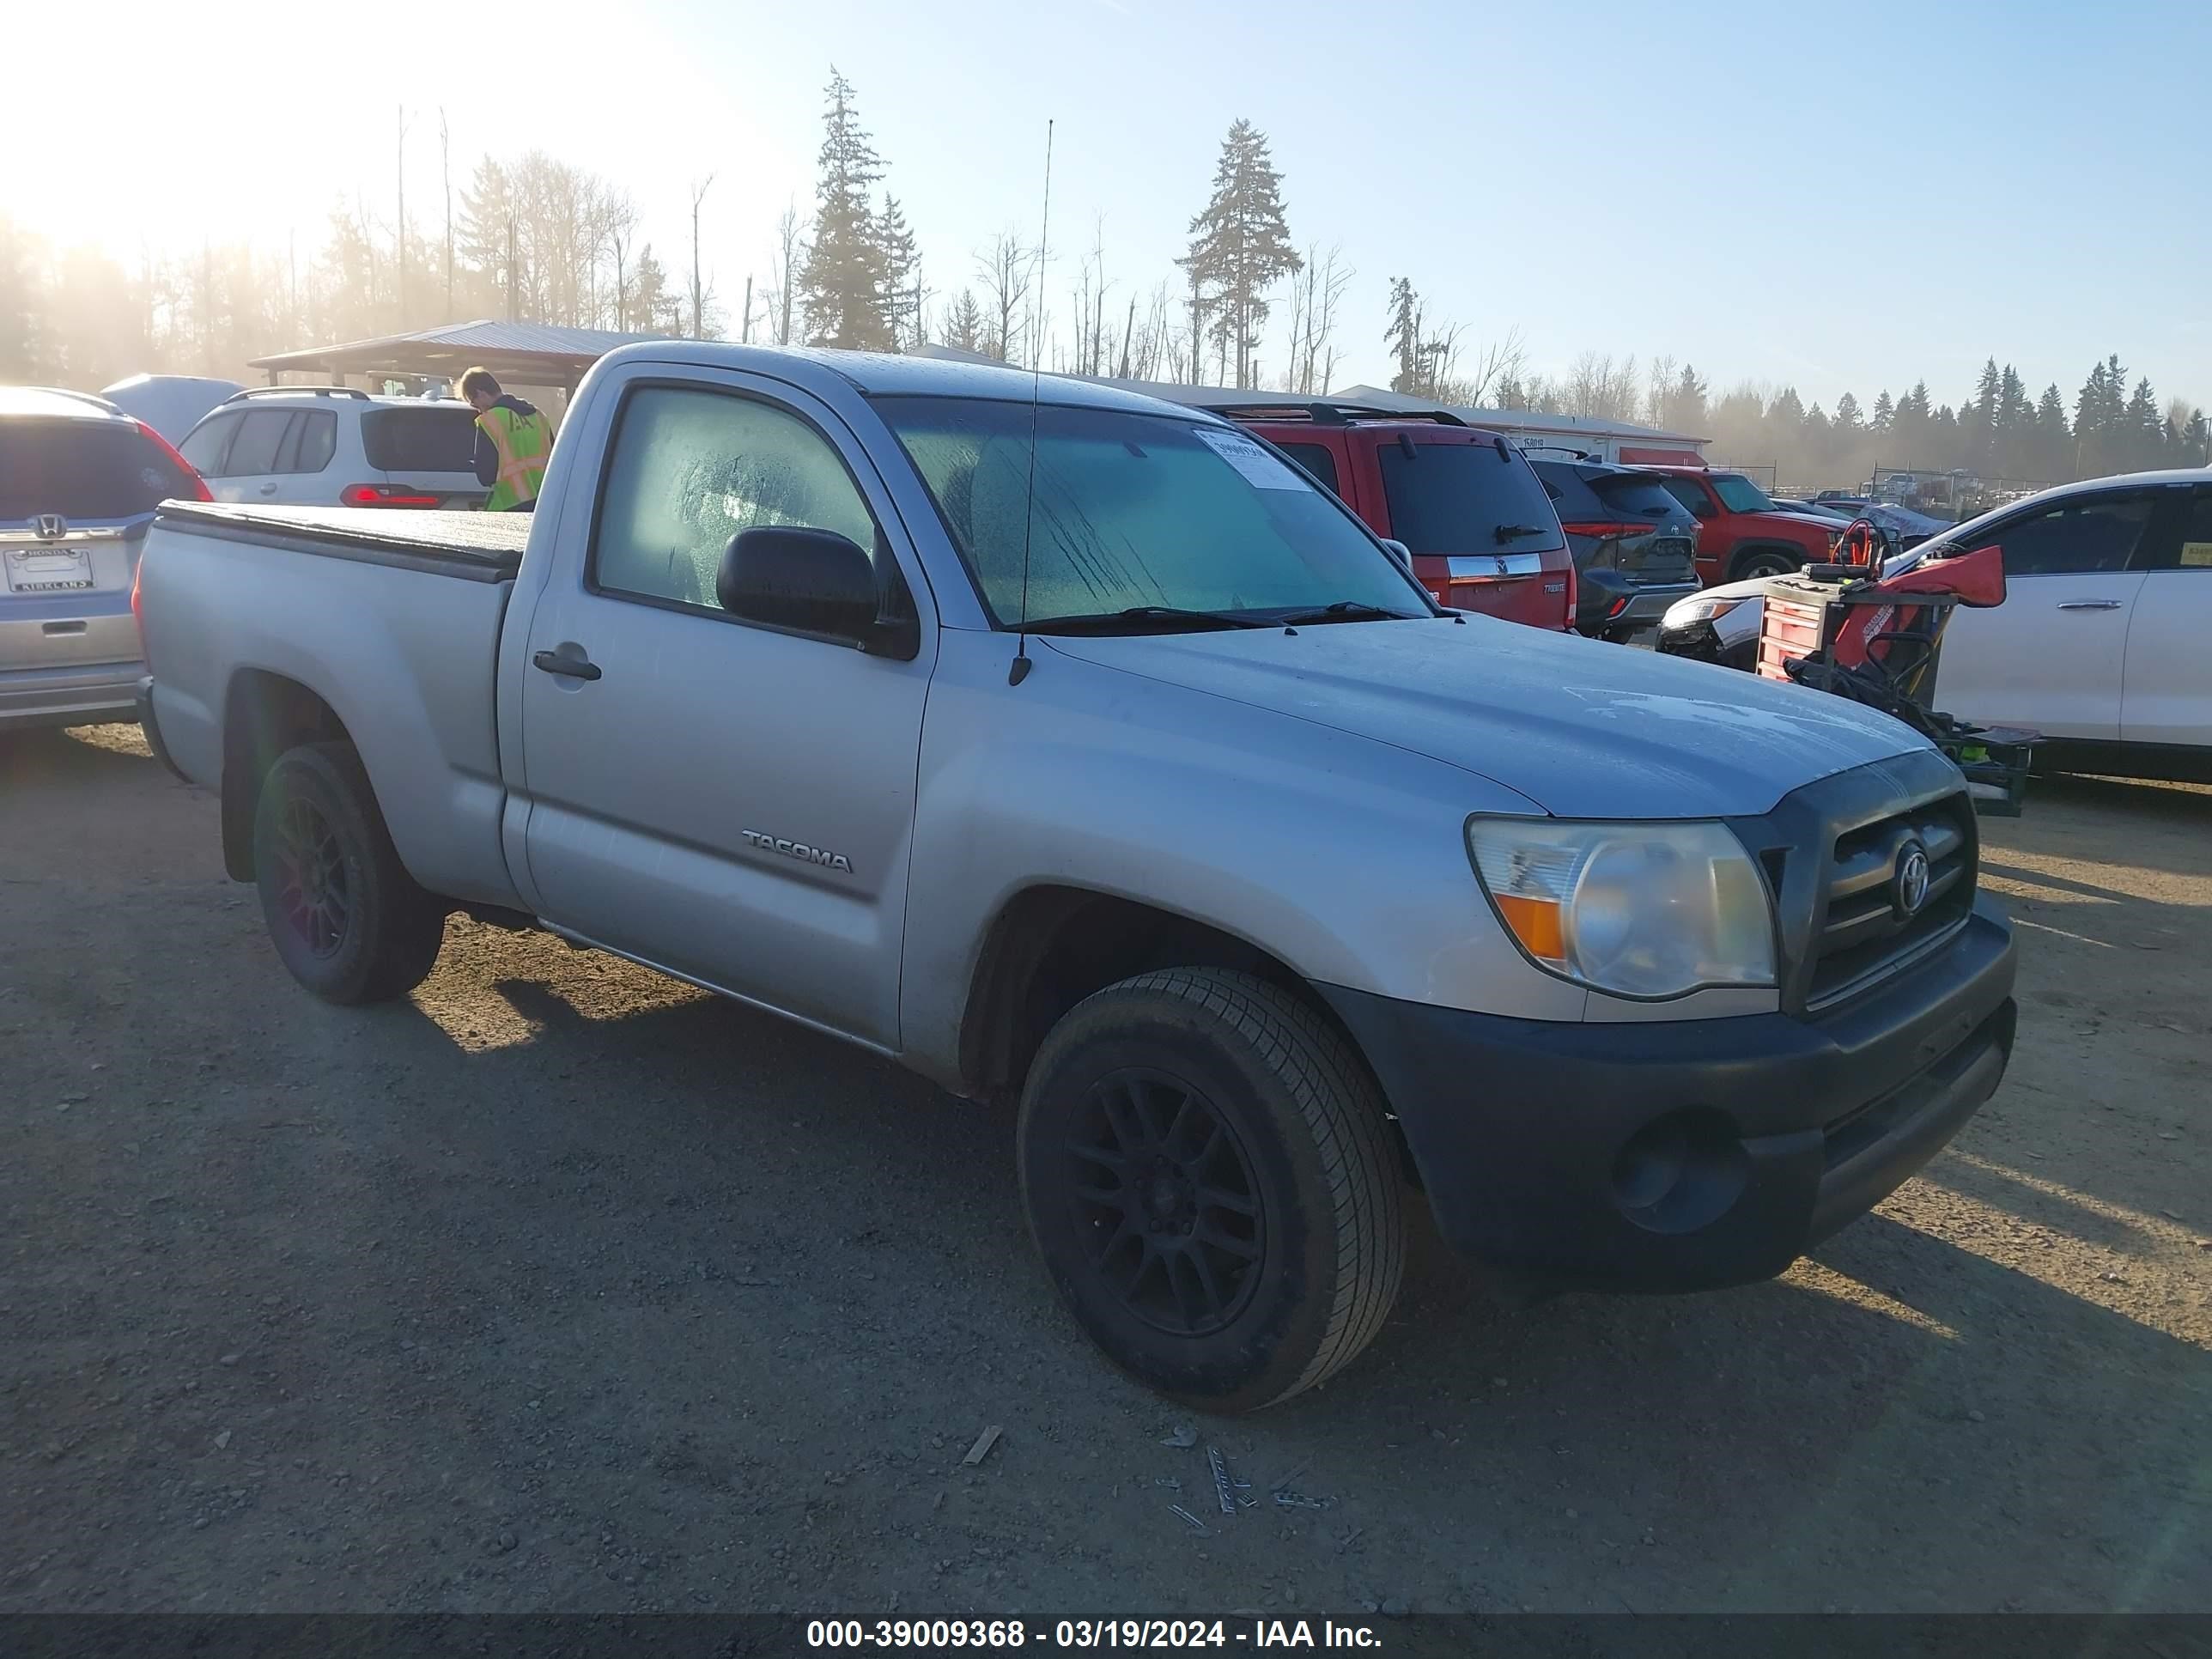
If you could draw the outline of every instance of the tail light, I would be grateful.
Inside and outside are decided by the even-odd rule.
[[[418,493],[407,488],[371,483],[356,483],[343,488],[339,495],[340,505],[352,507],[435,508],[441,504],[441,496]]]
[[[181,453],[155,430],[143,421],[134,421],[134,424],[143,438],[155,447],[172,465],[190,483],[193,494],[188,498],[211,502],[214,499],[207,483]]]
[[[1573,632],[1577,626],[1578,612],[1578,571],[1571,556],[1566,569],[1564,630]]]
[[[129,599],[130,608],[141,637],[143,656],[143,633],[142,592],[143,560],[143,549],[133,567],[133,576]]]
[[[1649,532],[1653,526],[1648,523],[1628,521],[1591,521],[1563,523],[1562,528],[1566,533],[1600,539],[1640,535]]]

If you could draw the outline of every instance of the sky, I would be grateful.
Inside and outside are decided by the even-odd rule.
[[[356,193],[390,222],[403,105],[410,220],[439,226],[438,111],[448,119],[457,179],[479,153],[541,149],[628,185],[671,269],[685,263],[690,181],[714,174],[702,216],[702,262],[732,316],[749,273],[765,286],[775,218],[791,201],[810,212],[823,89],[833,64],[847,76],[920,241],[928,286],[957,293],[994,232],[1038,234],[1047,121],[1054,122],[1049,290],[1065,315],[1080,252],[1102,236],[1113,307],[1173,272],[1230,122],[1248,117],[1271,138],[1297,242],[1339,248],[1358,275],[1346,298],[1338,385],[1388,382],[1384,295],[1401,274],[1475,346],[1518,331],[1532,370],[1559,373],[1584,349],[1692,362],[1717,392],[1743,379],[1796,386],[1807,404],[1928,383],[1937,401],[1959,402],[1990,355],[2072,398],[2092,363],[2113,351],[2166,397],[2212,404],[2212,6],[2194,3],[1919,3],[1501,6],[1490,0],[1406,0],[1387,6],[1210,0],[725,0],[484,6],[207,0],[190,9],[113,0],[13,17],[9,103],[11,132],[52,131],[52,146],[0,151],[0,207],[55,243],[93,240],[133,261],[142,249],[248,237],[272,249],[319,243],[330,204]]]

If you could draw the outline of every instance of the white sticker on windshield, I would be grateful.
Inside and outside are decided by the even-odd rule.
[[[1249,436],[1220,428],[1203,426],[1192,428],[1198,439],[1231,465],[1249,483],[1260,489],[1293,490],[1311,489],[1306,479]]]

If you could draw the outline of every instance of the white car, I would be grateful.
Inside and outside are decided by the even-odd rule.
[[[1948,530],[1884,564],[1891,574],[1922,560],[1998,546],[2003,550],[2008,596],[1999,608],[1954,611],[1941,649],[1936,698],[1938,708],[1964,720],[2038,730],[2047,738],[2045,758],[2057,768],[2147,776],[2212,777],[2212,469],[2194,469],[2104,477],[2044,491]],[[1659,649],[1751,668],[1763,619],[1762,581],[1712,586],[1672,606],[1661,623]]]
[[[374,397],[357,389],[337,387],[266,387],[245,391],[224,401],[198,422],[179,447],[207,483],[216,501],[301,506],[466,509],[480,507],[489,491],[474,472],[474,411],[459,401]]]
[[[168,444],[178,445],[210,410],[246,389],[237,382],[217,378],[139,374],[103,388],[99,395],[131,417],[147,423]]]

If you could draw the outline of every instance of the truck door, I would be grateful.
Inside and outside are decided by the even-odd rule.
[[[621,385],[595,514],[566,534],[589,538],[582,558],[565,558],[531,614],[522,702],[527,876],[542,917],[557,927],[744,998],[888,1049],[898,1046],[896,1003],[920,731],[936,637],[925,608],[921,653],[913,662],[860,652],[852,640],[824,638],[737,621],[714,599],[720,559],[735,533],[757,526],[800,526],[840,532],[894,567],[886,575],[928,600],[883,487],[834,413],[788,388],[741,375],[639,364]]]

